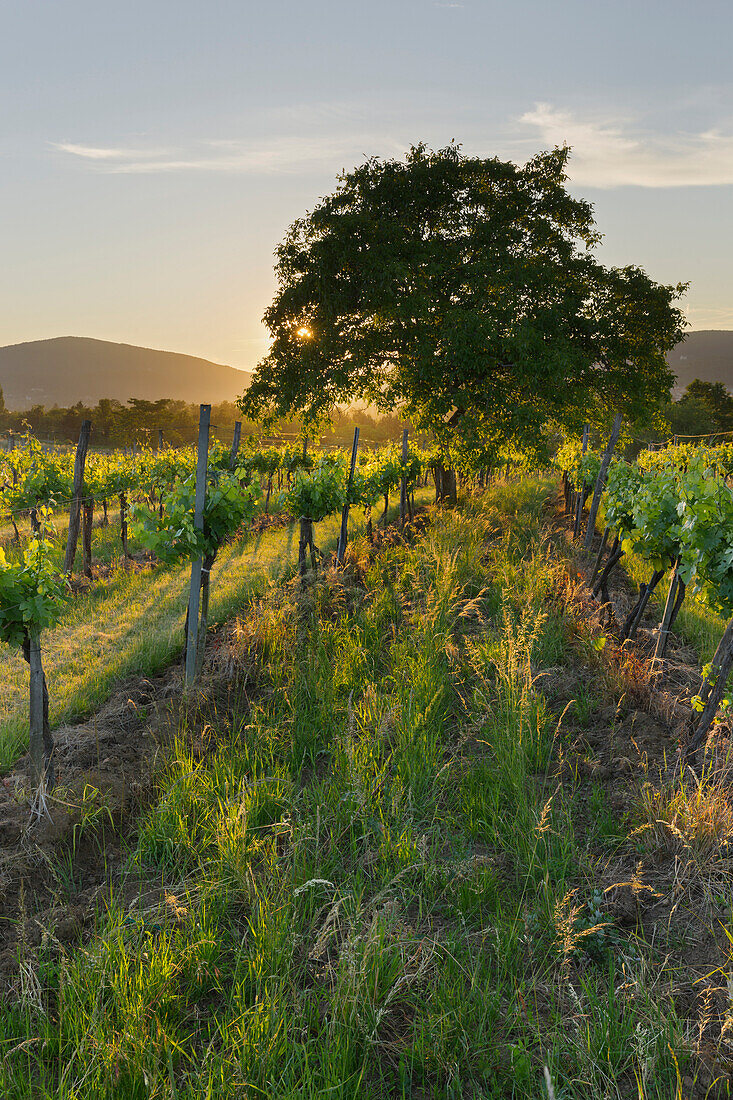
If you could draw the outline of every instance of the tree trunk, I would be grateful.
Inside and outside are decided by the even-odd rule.
[[[592,591],[594,596],[597,596],[599,592],[603,590],[613,569],[624,555],[624,552],[618,544],[614,550],[610,553],[605,566],[600,576],[596,581]]]
[[[664,575],[664,571],[654,571],[648,584],[643,583],[640,587],[638,599],[627,617],[622,628],[621,635],[622,639],[634,637],[638,626],[651,596]]]

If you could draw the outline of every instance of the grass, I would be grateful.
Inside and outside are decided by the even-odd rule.
[[[44,666],[49,686],[51,726],[82,719],[100,706],[125,676],[155,674],[175,659],[182,649],[190,567],[185,565],[134,572],[127,572],[119,561],[109,577],[72,599],[56,629],[44,633],[42,640]],[[209,624],[214,626],[234,617],[242,602],[288,572],[297,560],[298,540],[297,525],[247,535],[221,548],[212,572]],[[0,683],[0,770],[6,770],[27,745],[28,671],[20,653],[0,643],[0,657],[3,673]],[[115,526],[95,529],[95,560],[110,563],[119,552],[119,535]],[[341,517],[331,517],[317,526],[316,538],[324,552],[335,547]],[[364,530],[359,512],[350,520],[350,538]],[[431,490],[426,488],[416,494],[417,504],[431,500]]]
[[[557,769],[559,725],[543,696],[537,670],[566,660],[569,631],[550,599],[557,567],[542,531],[542,513],[553,486],[536,480],[496,486],[458,511],[440,514],[412,544],[395,543],[370,561],[363,542],[352,545],[345,575],[324,574],[297,599],[283,585],[254,596],[231,635],[227,669],[241,689],[235,704],[184,714],[155,804],[140,822],[128,862],[129,878],[159,876],[162,901],[128,905],[115,893],[89,942],[72,952],[20,943],[20,969],[13,996],[0,1007],[0,1087],[4,1098],[152,1097],[401,1098],[544,1098],[549,1081],[558,1100],[595,1097],[680,1098],[688,1045],[670,1000],[657,985],[655,951],[612,925],[595,883],[594,857],[575,834],[569,787]],[[197,751],[204,725],[209,749]]]

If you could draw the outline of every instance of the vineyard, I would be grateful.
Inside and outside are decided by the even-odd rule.
[[[654,650],[654,659],[664,658],[669,637],[685,599],[698,601],[728,623],[711,662],[703,668],[702,686],[691,702],[701,717],[685,751],[690,755],[701,745],[720,709],[727,710],[731,702],[725,692],[733,663],[733,612],[733,493],[730,482],[733,471],[733,445],[702,446],[682,444],[642,452],[634,464],[621,460],[612,461],[600,487],[601,457],[576,442],[567,444],[558,452],[557,463],[564,472],[566,509],[579,517],[592,487],[602,488],[605,525],[592,576],[593,593],[608,607],[608,579],[626,556],[644,564],[648,579],[640,584],[638,597],[620,628],[621,639],[634,638],[646,608],[657,587],[668,577],[668,592]]]
[[[204,429],[200,448],[86,456],[81,483],[76,455],[45,454],[31,437],[4,458],[0,618],[3,639],[2,752],[8,778],[0,792],[0,829],[8,862],[0,910],[11,919],[0,947],[0,973],[14,1006],[0,1016],[2,1094],[25,1097],[29,1080],[52,1082],[40,1096],[75,1096],[86,1077],[95,1095],[325,1095],[335,1084],[345,1096],[453,1095],[527,1095],[550,1086],[565,1097],[611,1096],[723,1096],[728,995],[711,962],[727,959],[726,911],[733,818],[725,773],[730,592],[733,447],[669,446],[628,461],[571,439],[554,456],[564,489],[558,513],[556,472],[533,473],[515,449],[493,466],[445,471],[443,453],[410,448],[407,438],[380,451],[322,451],[312,444],[209,446]],[[702,674],[678,635],[690,607],[724,640]],[[40,700],[32,700],[34,661],[41,665]],[[80,547],[70,551],[77,500]],[[569,1004],[584,1023],[567,1030]],[[42,715],[33,758],[33,711]]]
[[[435,457],[403,446],[357,456],[355,444],[351,469],[347,453],[308,451],[307,445],[262,448],[253,443],[228,450],[218,445],[184,449],[84,456],[82,476],[75,488],[75,470],[80,456],[49,454],[29,435],[24,446],[6,455],[1,466],[0,530],[5,529],[5,548],[0,547],[0,641],[20,652],[39,682],[37,699],[31,677],[31,766],[34,783],[53,782],[50,715],[58,714],[49,696],[41,656],[41,632],[76,616],[69,603],[76,552],[75,519],[80,526],[84,600],[92,615],[113,613],[116,590],[147,587],[134,572],[154,570],[158,599],[163,578],[179,575],[181,599],[184,591],[183,563],[192,563],[199,580],[190,586],[197,598],[194,614],[195,630],[188,631],[191,601],[187,605],[184,658],[189,683],[194,681],[203,664],[210,603],[210,578],[220,552],[236,536],[241,544],[255,525],[262,532],[269,521],[281,526],[300,522],[299,567],[305,573],[307,552],[313,568],[318,560],[313,528],[339,513],[342,521],[338,552],[343,557],[350,508],[361,510],[370,538],[374,529],[373,508],[383,505],[377,523],[388,522],[391,494],[401,493],[402,523],[413,515],[415,489],[423,486]],[[9,764],[22,742],[23,721],[17,713],[16,693],[6,679],[3,689],[2,758]],[[80,658],[92,668],[96,655]],[[83,707],[73,706],[68,714],[83,713]],[[201,501],[197,500],[197,462]],[[59,538],[62,521],[67,538]],[[95,528],[95,510],[102,514]],[[113,621],[106,628],[116,634]]]

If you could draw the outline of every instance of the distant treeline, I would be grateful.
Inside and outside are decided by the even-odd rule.
[[[164,445],[173,446],[196,442],[198,432],[199,406],[179,400],[165,399],[154,401],[132,398],[125,404],[113,399],[104,399],[92,407],[80,402],[70,408],[35,406],[25,411],[13,412],[6,410],[0,387],[0,433],[25,433],[29,428],[39,439],[60,444],[76,443],[82,421],[88,418],[92,423],[92,445],[99,448],[116,448],[148,446],[157,448],[161,430]],[[398,442],[403,428],[408,425],[397,415],[374,415],[364,409],[337,409],[331,418],[331,427],[320,434],[320,441],[326,445],[344,445],[351,442],[355,426],[359,425],[363,445]],[[235,403],[224,402],[212,406],[212,435],[227,443],[232,438],[235,421],[243,419]],[[259,424],[242,420],[242,438],[250,436],[289,440],[302,436],[301,424],[282,420],[264,431]],[[429,441],[421,436],[414,441],[424,445]]]

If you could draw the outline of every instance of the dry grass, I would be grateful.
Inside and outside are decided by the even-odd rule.
[[[640,789],[636,811],[639,824],[634,833],[643,836],[645,843],[663,851],[691,856],[701,865],[716,865],[733,839],[733,801],[729,785],[718,776],[698,775],[689,767],[676,782],[656,786],[647,781]]]

